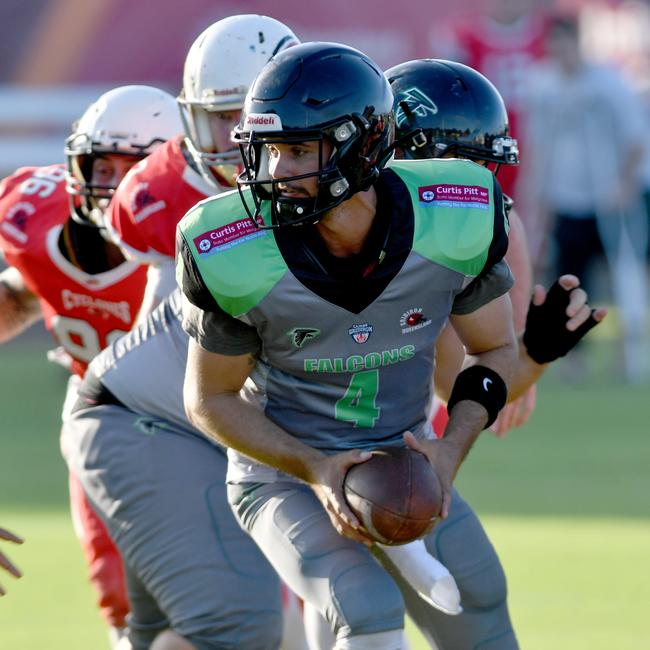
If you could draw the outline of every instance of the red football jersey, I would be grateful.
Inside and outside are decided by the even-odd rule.
[[[543,16],[532,15],[512,26],[502,26],[486,18],[466,19],[458,23],[453,32],[452,50],[455,58],[484,74],[497,87],[505,102],[508,112],[510,124],[510,134],[518,139],[522,156],[528,155],[520,132],[522,100],[526,79],[531,69],[544,55],[544,43],[549,25]],[[513,186],[517,168],[513,167],[503,166],[499,173],[498,178],[505,192],[511,196],[514,190]]]
[[[462,62],[480,71],[492,81],[501,93],[508,109],[516,113],[521,109],[522,89],[531,66],[544,56],[544,42],[547,32],[547,23],[542,17],[530,16],[529,18],[510,27],[500,26],[488,19],[469,21],[465,20],[455,29],[456,45]],[[517,132],[512,133],[517,138]]]
[[[106,215],[107,224],[113,238],[128,256],[146,263],[155,263],[175,256],[175,236],[177,223],[195,204],[218,191],[189,166],[181,149],[182,138],[176,138],[161,145],[150,155],[132,168],[116,190]]]
[[[114,339],[130,330],[141,303],[146,282],[146,268],[134,262],[126,262],[106,272],[89,275],[64,258],[58,244],[63,225],[70,217],[68,194],[65,189],[65,168],[62,164],[38,168],[22,168],[3,180],[0,186],[0,248],[8,263],[20,272],[30,290],[39,297],[46,325],[73,359],[73,371],[82,375],[91,359]]]

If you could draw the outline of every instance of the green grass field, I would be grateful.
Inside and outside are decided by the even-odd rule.
[[[529,650],[637,650],[650,647],[650,633],[646,621],[650,590],[650,428],[647,418],[650,387],[604,382],[613,353],[607,340],[593,345],[597,360],[589,377],[575,386],[558,381],[562,368],[553,369],[540,385],[537,410],[530,424],[501,441],[485,433],[460,472],[459,487],[480,513],[505,566],[509,581],[511,610],[522,648]],[[66,472],[58,451],[58,416],[66,374],[43,359],[48,339],[34,335],[0,349],[0,525],[27,537],[23,547],[1,546],[24,571],[25,577],[19,581],[0,573],[0,581],[9,591],[0,601],[0,648],[10,650],[102,650],[108,647],[105,632],[96,609],[67,511]],[[425,644],[416,640],[413,650],[424,650]]]

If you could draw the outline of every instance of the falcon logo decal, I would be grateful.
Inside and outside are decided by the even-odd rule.
[[[438,113],[438,108],[434,101],[418,88],[414,87],[403,92],[398,105],[398,108],[395,114],[396,122],[397,126],[400,126],[414,115],[420,117],[424,117],[428,114],[434,115]]]
[[[314,339],[320,335],[320,330],[313,328],[295,328],[287,333],[295,347],[300,348],[309,340]]]

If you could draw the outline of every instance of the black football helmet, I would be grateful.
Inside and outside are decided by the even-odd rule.
[[[396,127],[395,146],[407,159],[436,158],[447,154],[471,159],[478,162],[485,161],[500,164],[517,165],[519,161],[517,141],[509,136],[508,116],[502,97],[494,85],[484,76],[472,68],[456,62],[434,59],[423,59],[406,62],[394,67],[385,72],[393,91]]]
[[[292,47],[273,57],[261,71],[247,94],[240,124],[234,131],[234,138],[239,143],[245,169],[236,180],[247,213],[259,228],[268,228],[317,222],[323,213],[338,205],[356,193],[368,189],[376,180],[387,159],[393,135],[392,94],[388,83],[380,68],[367,56],[353,48],[335,43],[313,42]],[[319,142],[320,167],[317,171],[299,176],[272,179],[268,172],[268,155],[265,145],[310,142]],[[283,196],[278,189],[278,183],[302,179],[315,176],[319,183],[316,197],[300,198]],[[265,224],[261,216],[262,200],[271,200],[271,222]],[[326,138],[331,145],[332,153],[328,160],[323,160],[323,143]],[[241,191],[248,186],[251,190],[250,195]]]

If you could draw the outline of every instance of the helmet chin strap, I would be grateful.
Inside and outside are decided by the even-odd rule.
[[[397,149],[405,151],[416,151],[428,145],[429,141],[423,129],[417,128],[394,140],[386,149],[379,160],[378,166],[381,167],[383,163],[387,162]]]
[[[99,228],[104,228],[104,211],[100,205],[91,208],[89,212],[88,217],[92,224]]]
[[[278,223],[284,222],[288,224],[299,225],[307,223],[313,225],[319,221],[321,215],[315,215],[313,220],[310,221],[308,217],[316,211],[317,207],[317,201],[316,197],[302,198],[292,198],[280,196],[274,199],[274,206],[277,217]]]
[[[70,215],[73,221],[82,226],[93,229],[104,228],[104,220],[103,216],[104,210],[107,206],[110,199],[98,199],[89,195],[85,196],[81,195],[77,196],[69,194]],[[80,203],[76,205],[75,198],[80,199]],[[99,202],[106,203],[103,209]]]
[[[284,221],[288,224],[298,225],[307,224],[313,225],[319,222],[325,212],[339,205],[348,198],[347,193],[350,187],[348,182],[344,177],[340,176],[326,184],[327,189],[322,188],[320,191],[328,192],[336,200],[323,208],[319,207],[319,200],[320,192],[316,197],[297,198],[278,196],[273,197],[275,211],[278,219],[278,223]]]

